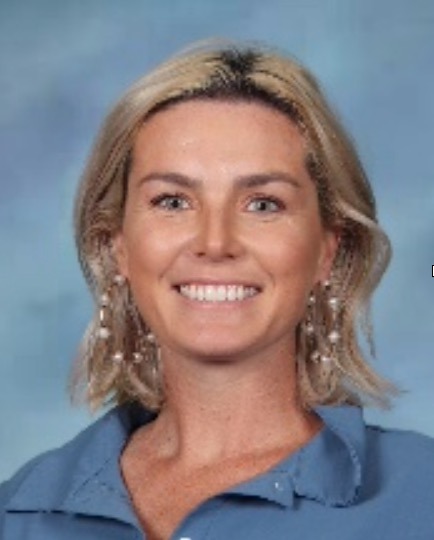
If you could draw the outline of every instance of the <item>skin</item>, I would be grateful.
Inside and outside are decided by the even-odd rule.
[[[295,364],[295,331],[306,309],[307,299],[314,285],[328,277],[337,245],[336,234],[322,226],[315,187],[305,168],[306,145],[303,137],[289,119],[279,112],[260,104],[194,100],[179,104],[156,114],[142,126],[135,141],[122,229],[114,240],[114,251],[120,272],[127,278],[138,308],[155,335],[160,346],[167,400],[157,419],[136,433],[127,449],[136,471],[143,448],[172,474],[187,474],[215,463],[234,463],[249,455],[264,456],[282,449],[294,449],[307,442],[322,426],[314,414],[303,409],[297,394]],[[237,302],[212,303],[190,300],[179,293],[178,285],[187,283],[253,284],[258,292],[251,298]]]

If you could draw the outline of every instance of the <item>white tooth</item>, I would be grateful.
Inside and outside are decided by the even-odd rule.
[[[192,297],[191,289],[190,286],[186,285],[182,285],[180,291],[181,289],[181,294],[191,299]]]
[[[226,296],[228,301],[232,301],[236,300],[237,296],[236,291],[236,287],[234,286],[229,286],[226,290]]]
[[[190,285],[180,285],[180,293],[192,300],[211,302],[240,301],[253,296],[258,292],[256,288],[252,287],[247,287],[232,285],[197,285],[194,284]]]
[[[220,301],[225,301],[226,299],[226,292],[227,288],[225,286],[221,285],[217,288],[217,300]]]
[[[193,300],[196,299],[197,295],[197,290],[196,285],[191,285],[188,287],[189,291],[189,298]]]
[[[205,300],[207,301],[211,301],[211,302],[215,300],[215,290],[213,286],[211,285],[209,285],[205,287]]]
[[[196,289],[196,297],[199,301],[203,301],[205,298],[205,289],[204,287],[199,285]]]
[[[189,286],[185,285],[183,285],[180,287],[180,291],[182,295],[189,298],[190,297],[190,293]]]

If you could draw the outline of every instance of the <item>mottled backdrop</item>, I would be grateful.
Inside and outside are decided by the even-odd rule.
[[[396,249],[391,267],[379,290],[374,307],[378,349],[376,366],[408,391],[390,413],[368,412],[369,420],[434,435],[434,280],[431,268],[434,263],[434,3],[429,0],[151,0],[27,0],[0,0],[0,352],[0,480],[36,453],[64,442],[91,420],[85,410],[71,409],[65,389],[69,367],[92,308],[76,262],[71,229],[71,210],[74,191],[92,139],[106,111],[123,89],[147,70],[187,43],[213,36],[264,40],[292,52],[316,73],[355,139],[378,196],[380,217]]]

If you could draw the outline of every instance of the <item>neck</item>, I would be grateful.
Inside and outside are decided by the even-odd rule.
[[[262,358],[257,362],[197,362],[173,356],[168,351],[162,356],[165,390],[167,399],[153,428],[153,437],[164,457],[176,459],[186,463],[204,464],[245,454],[267,452],[286,447],[295,449],[306,443],[321,427],[321,422],[316,415],[302,408],[297,393],[295,362],[288,358],[288,353],[275,355],[271,358]]]

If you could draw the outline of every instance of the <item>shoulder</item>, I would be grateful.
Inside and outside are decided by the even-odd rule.
[[[389,429],[374,425],[367,425],[366,430],[368,442],[371,447],[376,447],[381,454],[390,460],[399,461],[402,465],[406,464],[408,466],[426,465],[428,462],[432,462],[434,455],[434,438],[414,431],[394,429]]]
[[[24,465],[9,479],[0,484],[0,513],[6,507],[9,501],[19,488],[23,482],[35,467],[48,456],[52,452],[47,452],[35,457]]]
[[[417,496],[419,500],[421,494],[434,506],[434,439],[428,436],[411,431],[392,429],[387,429],[377,426],[367,425],[366,430],[367,443],[366,466],[368,475],[383,479],[384,483],[391,488],[402,489],[410,496]]]
[[[88,474],[104,460],[104,456],[111,448],[109,442],[115,442],[111,436],[116,427],[116,421],[119,414],[117,409],[113,409],[76,435],[73,439],[60,447],[40,454],[21,467],[10,479],[0,485],[0,511],[2,512],[11,506],[18,509],[22,506],[30,509],[34,500],[36,505],[49,507],[57,497],[58,498],[80,480],[83,475]]]
[[[62,506],[69,497],[88,484],[89,479],[97,476],[111,461],[119,456],[132,433],[137,427],[154,419],[154,413],[143,409],[137,402],[113,408],[82,431],[78,435],[61,447],[41,454],[26,464],[9,480],[0,486],[0,512],[7,510],[39,510],[46,511]]]

